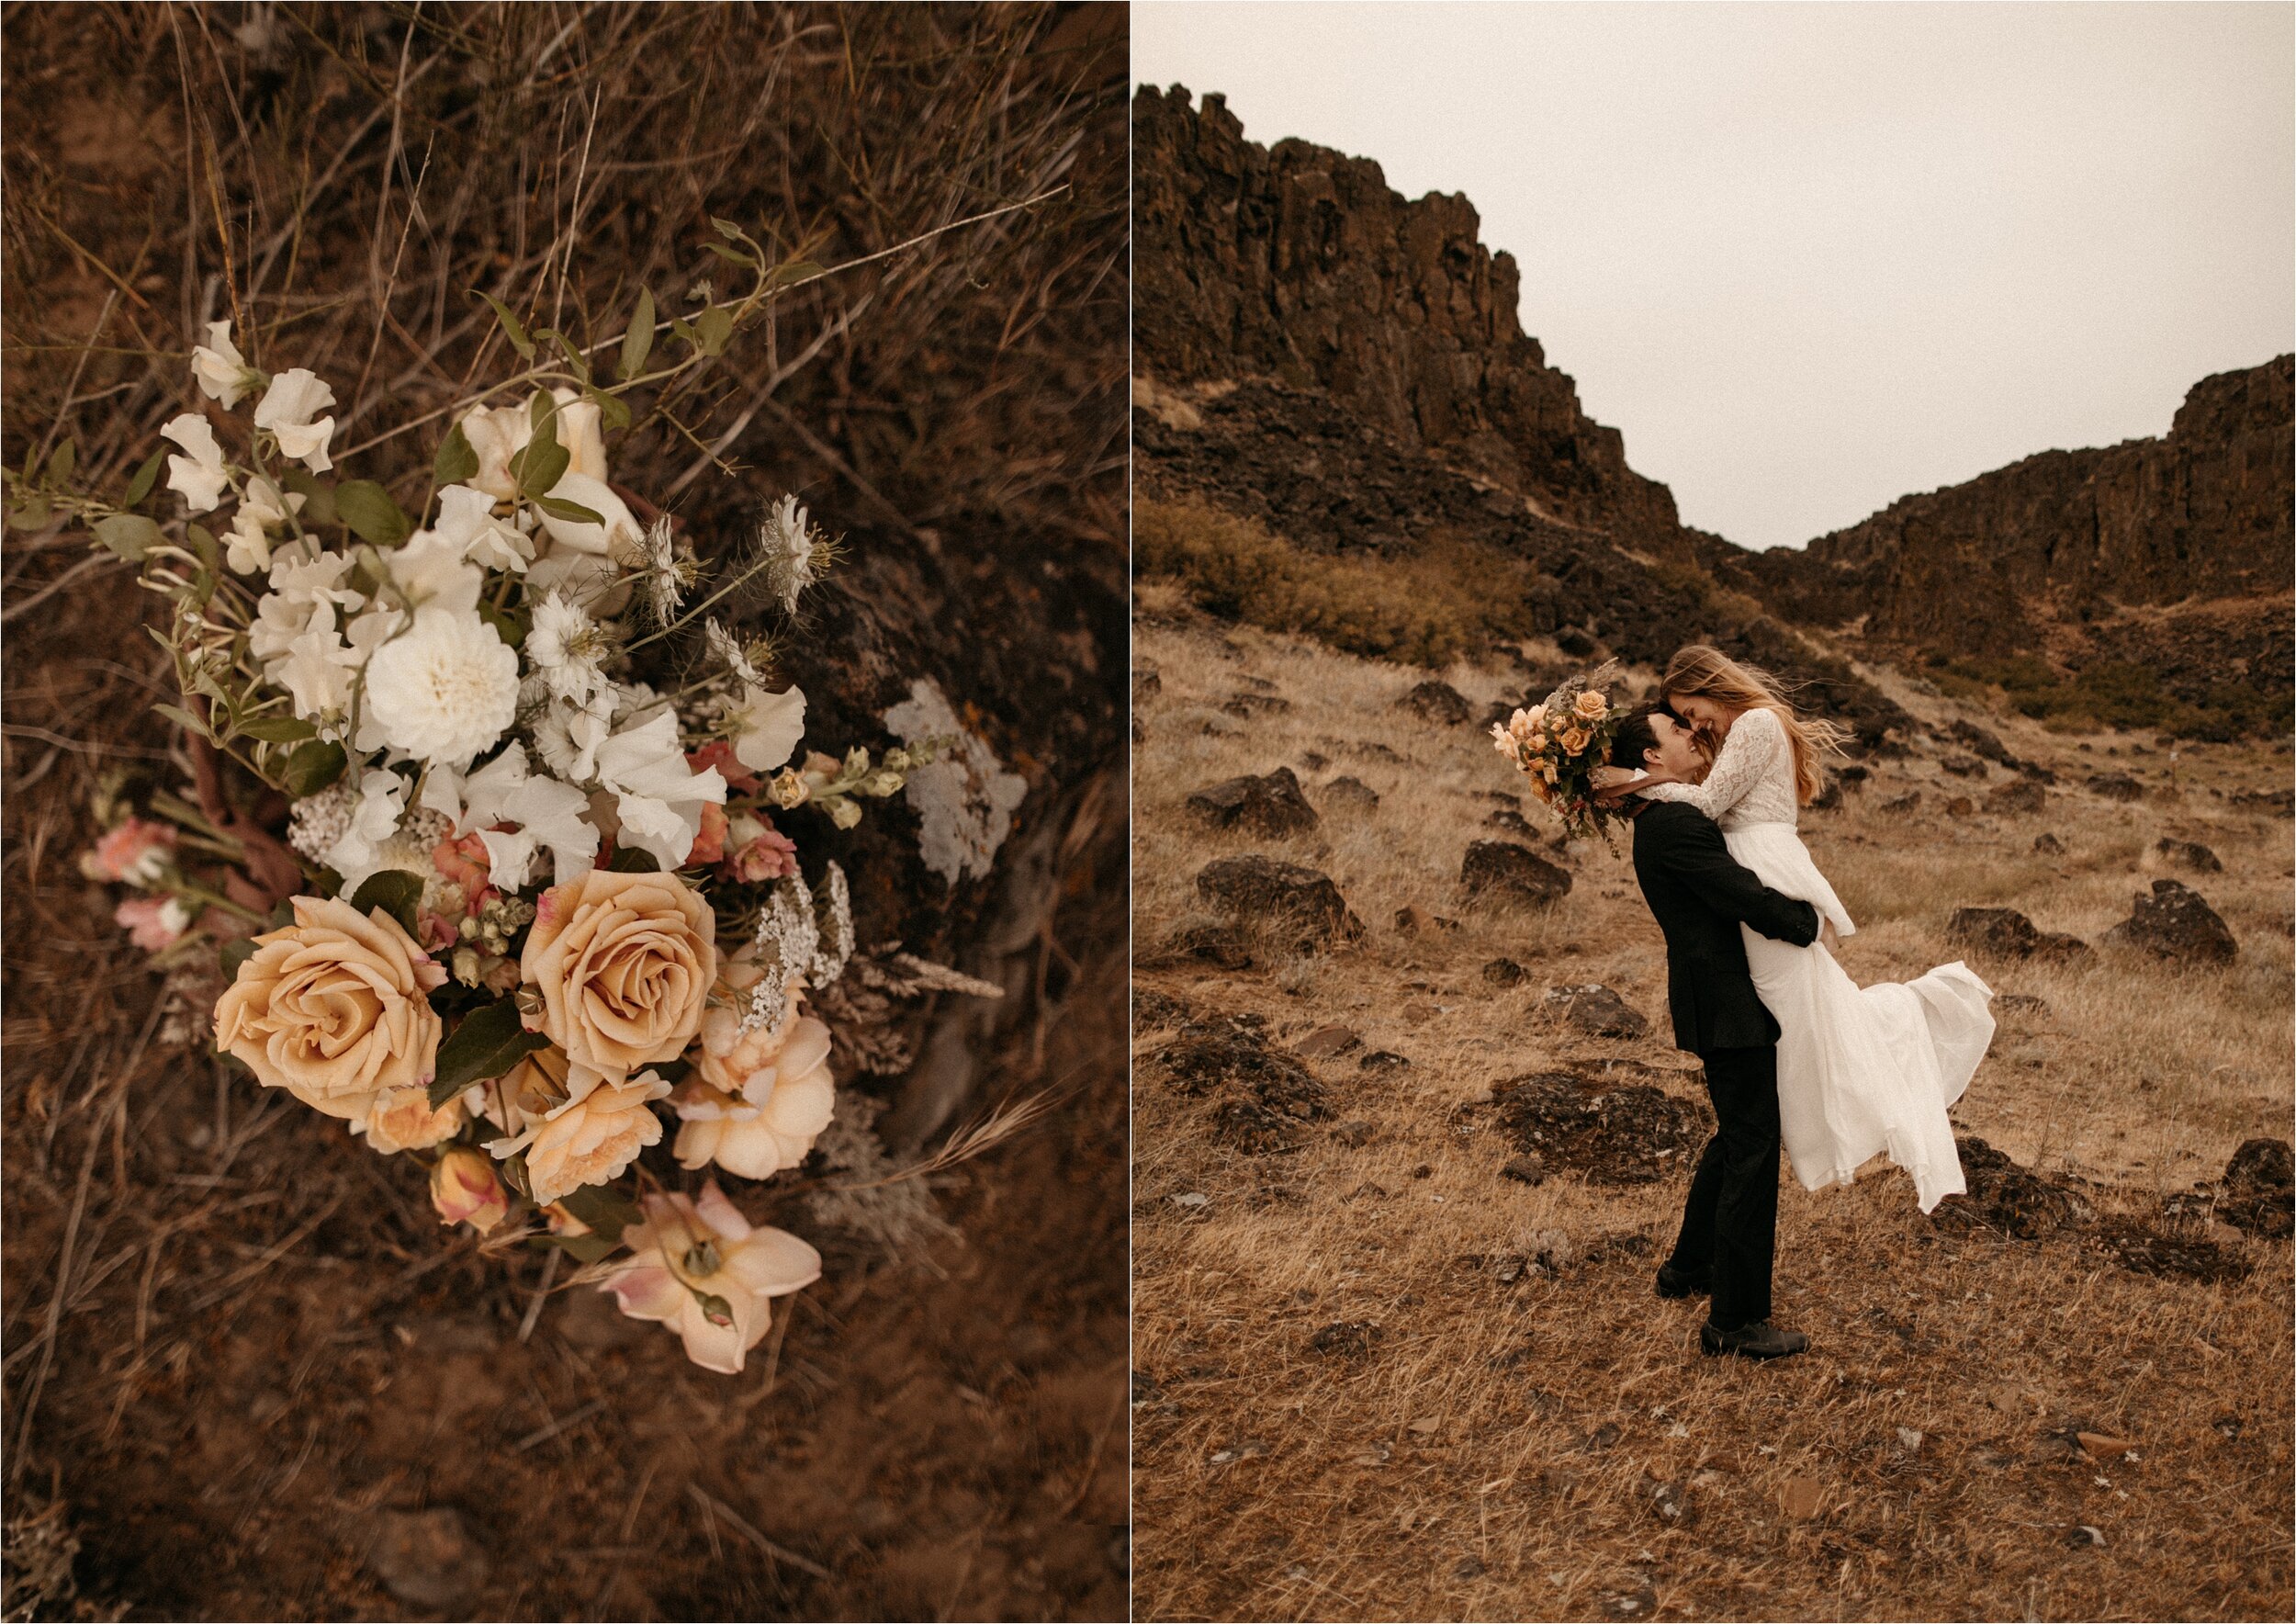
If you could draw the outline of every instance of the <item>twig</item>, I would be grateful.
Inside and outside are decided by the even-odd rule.
[[[543,1306],[548,1296],[563,1254],[561,1250],[554,1246],[549,1250],[541,1280],[523,1317],[516,1339],[523,1345],[528,1342]]]
[[[697,1484],[688,1483],[687,1492],[709,1515],[722,1518],[737,1532],[750,1540],[771,1558],[785,1562],[818,1578],[827,1580],[835,1577],[830,1570],[769,1539],[722,1502],[710,1495]]]
[[[581,1421],[607,1407],[608,1400],[597,1399],[518,1439],[513,1446],[514,1452],[523,1452],[549,1440]]]

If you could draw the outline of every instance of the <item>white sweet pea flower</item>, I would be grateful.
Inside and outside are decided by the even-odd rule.
[[[563,883],[593,867],[600,839],[599,829],[584,819],[589,799],[582,792],[549,777],[531,773],[523,745],[514,741],[494,761],[465,777],[450,768],[433,768],[426,779],[421,804],[450,818],[457,836],[477,830],[490,855],[491,883],[503,890],[515,890],[529,883],[534,857],[545,848],[551,853],[555,883]],[[505,822],[521,826],[513,831],[498,828]]]
[[[290,513],[300,510],[307,499],[300,493],[284,493],[273,481],[261,475],[251,475],[232,522],[232,531],[227,546],[227,564],[238,573],[252,574],[267,570],[273,562],[269,532],[287,523]]]
[[[540,514],[540,522],[552,539],[554,553],[558,547],[602,558],[640,556],[644,546],[644,531],[625,502],[598,477],[568,471],[546,493],[554,498],[574,502],[602,515],[603,524],[557,517],[546,512]]]
[[[761,687],[745,684],[740,700],[724,700],[722,714],[737,725],[733,752],[743,766],[754,773],[771,773],[787,764],[804,733],[805,697],[802,690],[793,685],[782,694],[771,693]]]
[[[294,368],[275,377],[255,411],[254,425],[274,434],[285,457],[301,460],[312,473],[324,473],[332,467],[327,451],[334,426],[334,418],[316,416],[336,403],[331,388],[307,368]]]
[[[351,896],[361,883],[381,866],[381,847],[395,833],[404,804],[406,782],[394,773],[376,768],[366,773],[360,780],[357,803],[351,812],[345,830],[325,851],[321,861],[343,878],[342,896]]]
[[[517,405],[491,408],[477,407],[461,418],[459,425],[478,459],[479,468],[468,482],[496,501],[512,501],[517,494],[517,487],[509,467],[511,458],[526,445],[531,435],[531,424],[525,406]]]
[[[466,560],[462,547],[439,530],[421,530],[386,556],[391,578],[407,599],[420,609],[436,609],[460,615],[474,615],[484,582],[482,570]]]
[[[188,510],[196,513],[213,510],[229,483],[221,449],[207,419],[197,413],[183,413],[170,420],[160,431],[163,436],[181,447],[188,456],[169,456],[167,485],[185,497]]]
[[[287,643],[280,658],[266,667],[266,677],[287,689],[296,716],[311,721],[330,713],[341,714],[348,705],[351,677],[358,660],[333,626],[332,608],[323,608],[305,629]]]
[[[493,514],[494,498],[482,489],[467,484],[447,486],[439,492],[440,510],[434,532],[460,548],[463,558],[482,569],[516,572],[523,571],[534,557],[534,543],[524,533]]]
[[[666,709],[645,725],[615,734],[596,750],[599,783],[616,795],[621,843],[651,851],[667,871],[684,863],[699,833],[702,806],[725,803],[726,784],[715,767],[693,773],[678,740],[676,717]]]
[[[602,420],[600,406],[569,388],[560,387],[552,391],[558,405],[553,431],[557,442],[569,452],[568,475],[580,475],[602,482],[608,479],[607,458],[602,435]]]
[[[411,627],[384,641],[366,661],[362,743],[369,727],[388,745],[427,763],[460,765],[498,740],[515,718],[519,690],[518,656],[474,610],[428,605],[416,612]]]
[[[249,367],[231,339],[231,326],[226,320],[208,323],[208,342],[192,350],[192,369],[196,384],[205,395],[219,401],[226,411],[232,410],[248,390],[263,382],[263,375]]]

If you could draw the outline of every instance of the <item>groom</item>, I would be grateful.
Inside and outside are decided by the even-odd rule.
[[[1813,905],[1773,891],[1730,856],[1717,826],[1695,808],[1678,802],[1628,798],[1622,810],[1634,821],[1633,860],[1640,887],[1668,944],[1670,1009],[1676,1045],[1701,1057],[1718,1127],[1694,1171],[1673,1256],[1658,1270],[1657,1290],[1663,1298],[1711,1295],[1710,1315],[1700,1335],[1704,1352],[1770,1359],[1806,1349],[1808,1336],[1770,1324],[1781,1136],[1776,1079],[1777,1026],[1750,979],[1739,925],[1802,947],[1818,939],[1821,921]],[[1660,706],[1644,705],[1626,715],[1610,750],[1610,764],[1638,771],[1662,765],[1682,782],[1695,782],[1704,765],[1686,726]]]

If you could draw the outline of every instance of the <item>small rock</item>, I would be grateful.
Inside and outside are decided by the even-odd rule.
[[[2019,910],[1997,908],[1964,908],[1956,909],[1948,923],[1947,941],[1971,951],[2008,957],[2065,961],[2085,957],[2090,951],[2086,943],[2067,934],[2042,932]]]
[[[2234,793],[2229,799],[2232,805],[2281,818],[2296,817],[2296,789],[2282,788],[2273,791],[2242,791]]]
[[[2221,873],[2223,868],[2222,862],[2211,848],[2199,842],[2175,840],[2164,837],[2156,842],[2153,851],[2161,859],[2196,872]]]
[[[1453,1578],[1462,1581],[1469,1580],[1481,1576],[1485,1571],[1485,1565],[1479,1558],[1469,1555],[1459,1560],[1452,1569]]]
[[[1943,771],[1955,776],[1983,779],[1986,776],[1986,768],[1983,761],[1972,756],[1953,752],[1941,758],[1939,764]]]
[[[1187,797],[1186,807],[1207,827],[1227,829],[1241,829],[1278,838],[1314,830],[1320,819],[1305,798],[1297,779],[1289,767],[1280,767],[1262,777],[1240,776],[1206,787]]]
[[[1207,1205],[1210,1198],[1202,1192],[1188,1192],[1175,1195],[1170,1198],[1174,1203],[1187,1209],[1199,1209]]]
[[[1415,1180],[1424,1180],[1431,1178],[1434,1170],[1431,1165],[1423,1163],[1416,1166],[1411,1170],[1410,1177]]]
[[[1416,904],[1408,904],[1395,912],[1393,921],[1394,929],[1400,933],[1409,935],[1417,934],[1429,928],[1432,922],[1431,917]]]
[[[1535,1187],[1543,1182],[1546,1175],[1543,1161],[1536,1154],[1527,1153],[1511,1157],[1500,1169],[1503,1178]]]
[[[2054,833],[2045,831],[2035,838],[2032,848],[2034,853],[2047,855],[2063,855],[2066,849],[2062,841]]]
[[[2106,1540],[2100,1529],[2092,1525],[2078,1525],[2068,1533],[2067,1542],[2076,1547],[2102,1547]]]
[[[1311,773],[1322,772],[1330,763],[1328,758],[1319,751],[1311,750],[1303,752],[1300,759],[1303,769]]]
[[[1294,1046],[1295,1053],[1306,1058],[1320,1060],[1341,1055],[1359,1046],[1361,1041],[1358,1034],[1344,1025],[1329,1024],[1317,1029]]]
[[[449,1506],[419,1511],[385,1511],[376,1516],[367,1562],[393,1596],[411,1606],[471,1616],[468,1609],[486,1582],[490,1566],[486,1554],[472,1537],[461,1514]]]
[[[1660,1521],[1670,1527],[1689,1527],[1695,1521],[1694,1512],[1688,1487],[1679,1480],[1659,1483],[1651,1492],[1653,1510]]]
[[[1570,893],[1573,880],[1569,872],[1546,861],[1527,847],[1506,841],[1479,840],[1469,845],[1462,863],[1460,880],[1470,898],[1539,908],[1549,907]]]
[[[1351,1148],[1358,1148],[1369,1142],[1376,1133],[1373,1123],[1366,1121],[1351,1121],[1341,1124],[1331,1132],[1334,1141]]]
[[[1467,722],[1475,715],[1471,704],[1454,688],[1439,681],[1430,680],[1418,683],[1396,701],[1396,708],[1409,710],[1427,720],[1445,726],[1458,726]]]
[[[1199,923],[1180,928],[1165,940],[1163,952],[1171,957],[1197,959],[1231,970],[1249,969],[1254,961],[1249,945],[1237,925],[1221,923]]]
[[[1509,958],[1502,957],[1487,962],[1481,972],[1484,982],[1491,987],[1503,988],[1518,986],[1527,979],[1529,973],[1522,964]]]
[[[1411,1062],[1401,1054],[1387,1051],[1376,1051],[1366,1054],[1358,1062],[1359,1070],[1377,1072],[1394,1071],[1409,1068]]]
[[[1585,1035],[1634,1040],[1648,1034],[1649,1020],[1631,1008],[1613,990],[1599,984],[1555,987],[1547,992],[1540,1007],[1552,1019],[1560,1021]]]
[[[2116,802],[2133,802],[2143,798],[2144,789],[2140,782],[2127,773],[2095,774],[2087,781],[2087,788],[2092,793]]]
[[[1318,1330],[1310,1340],[1311,1350],[1321,1355],[1356,1359],[1368,1356],[1376,1342],[1383,1338],[1384,1331],[1378,1323],[1367,1321],[1335,1322]]]
[[[1975,804],[1969,796],[1953,796],[1945,803],[1944,809],[1947,816],[1959,818],[1972,817],[1975,811]]]
[[[2185,963],[2227,964],[2237,956],[2237,942],[2221,917],[2199,896],[2176,880],[2155,880],[2151,897],[2137,897],[2131,919],[2107,931],[2105,939],[2145,951],[2157,957]]]
[[[1646,1585],[1633,1591],[1614,1593],[1604,1597],[1604,1610],[1608,1617],[1622,1619],[1640,1619],[1653,1617],[1657,1609],[1657,1596],[1653,1588]]]
[[[2296,1161],[2288,1140],[2258,1137],[2245,1141],[2232,1156],[2224,1173],[2217,1213],[2224,1222],[2264,1239],[2289,1239],[2296,1229]]]
[[[1327,808],[1333,811],[1363,814],[1376,810],[1380,802],[1379,794],[1353,775],[1341,775],[1323,785],[1322,791]],[[1316,757],[1316,766],[1311,770],[1321,770],[1322,759]]]
[[[1918,790],[1912,790],[1905,795],[1881,804],[1878,809],[1883,813],[1896,815],[1907,815],[1918,810],[1921,803],[1921,793]]]
[[[2080,1446],[2093,1457],[2101,1460],[2117,1460],[2137,1447],[2133,1441],[2118,1436],[2081,1430],[2076,1435]]]
[[[1310,868],[1254,854],[1221,858],[1205,865],[1196,879],[1197,891],[1209,904],[1232,915],[1259,919],[1277,915],[1296,924],[1303,932],[1301,946],[1311,948],[1360,938],[1364,929],[1330,877]]]
[[[1221,709],[1230,715],[1247,719],[1259,715],[1280,714],[1291,710],[1291,701],[1267,693],[1234,694],[1221,705]]]
[[[1519,811],[1506,808],[1493,810],[1484,820],[1486,826],[1525,839],[1535,838],[1536,830]]]
[[[1145,665],[1134,670],[1132,690],[1135,705],[1144,697],[1159,694],[1162,690],[1160,671],[1153,665]]]
[[[2046,792],[2038,782],[2029,778],[2020,778],[1995,788],[1986,795],[1985,804],[1986,811],[1998,815],[2017,815],[2040,813],[2044,809],[2047,802]],[[2054,835],[2043,837],[2054,840]]]

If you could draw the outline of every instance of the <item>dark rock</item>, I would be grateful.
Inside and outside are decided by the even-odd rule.
[[[2210,847],[2199,842],[2175,840],[2165,837],[2157,841],[2154,850],[2160,857],[2196,872],[2221,873],[2224,865]]]
[[[2063,855],[2066,849],[2063,842],[2054,832],[2045,831],[2035,838],[2032,848],[2037,854],[2053,855]]]
[[[1165,942],[1163,952],[1168,957],[1201,960],[1232,971],[1249,968],[1255,961],[1249,944],[1238,926],[1221,923],[1199,923],[1178,928]]]
[[[1302,1147],[1291,1119],[1258,1099],[1242,1099],[1224,1101],[1214,1111],[1210,1135],[1214,1143],[1248,1156],[1267,1156],[1291,1154]]]
[[[1133,992],[1131,1008],[1132,1024],[1136,1030],[1171,1029],[1180,1027],[1193,1017],[1193,1009],[1183,1000],[1153,988],[1142,988],[1136,986]]]
[[[1501,1172],[1503,1178],[1535,1187],[1543,1182],[1546,1175],[1543,1160],[1536,1154],[1527,1153],[1511,1157],[1502,1167]]]
[[[1279,767],[1265,776],[1239,776],[1202,789],[1188,796],[1185,806],[1201,821],[1213,828],[1248,830],[1275,838],[1312,831],[1320,822],[1289,767]]]
[[[1323,785],[1322,792],[1327,808],[1334,813],[1343,811],[1362,814],[1375,810],[1381,801],[1377,792],[1352,775],[1342,775]]]
[[[2230,795],[2230,804],[2247,809],[2264,812],[2281,818],[2296,817],[2296,790],[2282,788],[2275,791],[2238,791]]]
[[[1946,802],[1943,809],[1947,816],[1958,818],[1973,816],[1975,811],[1975,805],[1972,797],[1964,796],[1953,796]]]
[[[1486,826],[1525,839],[1535,838],[1536,830],[1519,811],[1509,808],[1495,809],[1485,819]]]
[[[1986,777],[1986,768],[1983,761],[1973,756],[1953,753],[1941,757],[1939,764],[1943,771],[1955,776],[1972,777],[1981,780]]]
[[[1808,804],[1807,811],[1838,811],[1843,804],[1843,787],[1839,778],[1829,778],[1818,796]]]
[[[1921,793],[1918,790],[1912,790],[1902,795],[1881,804],[1878,809],[1885,814],[1901,815],[1909,814],[1917,810],[1921,803]]]
[[[2288,1239],[2296,1228],[2296,1161],[2288,1140],[2256,1137],[2243,1143],[2231,1157],[2223,1179],[2216,1215],[2234,1226],[2265,1238]]]
[[[1310,1033],[1294,1046],[1295,1053],[1308,1059],[1328,1059],[1345,1054],[1360,1046],[1361,1041],[1357,1033],[1344,1025],[1327,1024]]]
[[[2018,1239],[2036,1240],[2066,1229],[2078,1228],[2089,1223],[2094,1212],[2088,1200],[2069,1186],[2023,1167],[1975,1135],[1956,1135],[1956,1145],[1967,1186],[1966,1193],[1944,1197],[1930,1214],[1933,1224],[1950,1231],[1984,1230]]]
[[[1528,976],[1528,971],[1520,964],[1509,958],[1502,957],[1487,962],[1482,970],[1482,979],[1491,987],[1504,988],[1521,985]]]
[[[1626,1185],[1655,1181],[1672,1167],[1686,1166],[1686,1153],[1705,1142],[1712,1119],[1701,1103],[1680,1099],[1649,1085],[1612,1085],[1579,1073],[1549,1071],[1510,1078],[1492,1087],[1492,1102],[1502,1128],[1519,1151],[1538,1155],[1551,1167],[1582,1172],[1595,1184]]]
[[[2121,802],[2133,802],[2142,799],[2144,792],[2142,784],[2134,778],[2124,773],[2093,775],[2087,782],[2087,788],[2092,793],[2110,800]]]
[[[1335,1322],[1320,1329],[1310,1339],[1310,1348],[1318,1355],[1352,1359],[1360,1359],[1368,1356],[1377,1343],[1384,1337],[1383,1328],[1378,1323],[1367,1321]]]
[[[1324,1088],[1297,1058],[1268,1047],[1252,1032],[1232,1030],[1221,1033],[1185,1036],[1156,1054],[1176,1091],[1189,1097],[1247,1088],[1293,1116],[1308,1121],[1329,1115]]]
[[[1348,908],[1336,885],[1326,875],[1309,868],[1251,854],[1217,859],[1199,871],[1196,883],[1199,894],[1211,906],[1232,915],[1255,919],[1281,919],[1300,930],[1302,948],[1356,940],[1364,932],[1361,922]]]
[[[2163,959],[2184,963],[2229,964],[2237,954],[2237,942],[2221,917],[2199,896],[2176,880],[2155,880],[2151,897],[2137,897],[2132,918],[2106,932],[2106,940],[2144,950]]]
[[[1391,765],[1407,765],[1409,759],[1384,743],[1378,741],[1359,741],[1345,745],[1349,752],[1362,759]]]
[[[2154,1276],[2189,1279],[2204,1282],[2225,1282],[2245,1278],[2252,1267],[2247,1261],[2204,1236],[2167,1234],[2133,1218],[2115,1217],[2100,1222],[2090,1242],[2133,1272]]]
[[[1948,736],[1964,745],[1978,757],[2012,770],[2019,768],[2020,762],[2012,756],[1996,735],[1964,719],[1957,719],[1948,727]]]
[[[2026,916],[2017,910],[1999,908],[1964,908],[1956,909],[1948,923],[1947,942],[1973,952],[2019,959],[2037,957],[2059,962],[2081,958],[2090,952],[2087,944],[2070,934],[2040,932]]]
[[[1650,1490],[1652,1509],[1660,1522],[1669,1527],[1686,1528],[1694,1526],[1697,1520],[1697,1508],[1686,1485],[1678,1480],[1659,1483]]]
[[[1396,707],[1408,710],[1431,722],[1445,726],[1457,726],[1470,721],[1474,713],[1470,703],[1447,683],[1432,680],[1420,682],[1396,701]]]
[[[1291,702],[1288,699],[1269,693],[1233,694],[1219,707],[1230,716],[1249,719],[1257,716],[1281,714],[1291,710]]]
[[[2039,782],[2027,778],[2021,778],[1998,786],[1987,793],[1985,802],[1986,811],[1998,815],[2018,815],[2041,813],[2046,806],[2046,792]]]
[[[1588,1036],[1635,1040],[1648,1034],[1649,1021],[1626,1004],[1615,991],[1604,986],[1589,984],[1551,987],[1540,1004],[1545,1014]]]
[[[1570,892],[1573,881],[1569,872],[1549,863],[1526,847],[1505,841],[1478,840],[1469,845],[1462,863],[1461,881],[1470,899],[1541,908],[1549,907]]]
[[[1401,1054],[1387,1051],[1376,1051],[1366,1054],[1358,1062],[1359,1070],[1379,1072],[1398,1071],[1409,1068],[1411,1062]]]
[[[1153,665],[1139,667],[1134,671],[1132,688],[1133,701],[1136,705],[1145,697],[1160,694],[1162,690],[1160,671]]]
[[[472,1535],[462,1514],[448,1506],[418,1511],[387,1510],[374,1516],[366,1561],[393,1596],[412,1607],[466,1616],[487,1581],[490,1564],[486,1554]]]
[[[1303,769],[1311,773],[1322,772],[1330,763],[1328,758],[1315,750],[1302,752],[1300,760]]]
[[[1863,766],[1851,764],[1840,768],[1835,775],[1850,794],[1861,794],[1871,774],[1869,769]]]
[[[1357,1120],[1341,1123],[1332,1131],[1331,1136],[1336,1142],[1351,1148],[1358,1148],[1369,1142],[1375,1135],[1375,1125],[1368,1122]]]

